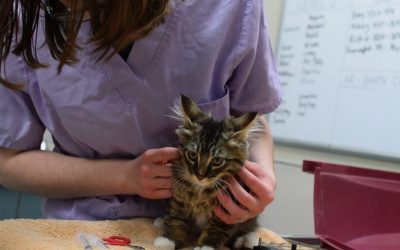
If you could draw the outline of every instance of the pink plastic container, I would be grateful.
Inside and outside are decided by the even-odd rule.
[[[315,230],[317,235],[323,243],[335,249],[350,250],[400,250],[400,173],[395,173],[326,163],[309,161],[303,161],[303,171],[314,174],[314,208]]]

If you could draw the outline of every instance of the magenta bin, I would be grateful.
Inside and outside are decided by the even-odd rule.
[[[314,174],[314,210],[315,230],[316,234],[320,239],[323,245],[331,248],[345,250],[400,250],[400,173],[396,173],[334,164],[310,161],[303,161],[303,171]]]

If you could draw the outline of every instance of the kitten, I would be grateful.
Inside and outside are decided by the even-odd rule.
[[[233,225],[226,224],[213,214],[213,210],[218,204],[217,195],[220,191],[225,192],[232,198],[227,180],[229,176],[234,176],[243,165],[248,156],[249,136],[254,130],[258,117],[257,113],[249,113],[237,118],[229,117],[219,121],[212,118],[210,114],[203,113],[193,101],[185,96],[181,96],[181,107],[176,110],[178,115],[183,123],[176,131],[180,144],[181,159],[175,162],[172,167],[173,175],[173,195],[164,224],[164,237],[156,238],[155,246],[168,246],[177,249],[195,244],[197,249],[218,249],[226,244],[238,249],[245,246],[253,248],[253,243],[257,244],[257,239],[254,232],[257,226],[256,218]],[[245,236],[254,235],[251,243]]]

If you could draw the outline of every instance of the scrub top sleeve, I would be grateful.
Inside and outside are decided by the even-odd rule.
[[[25,84],[24,90],[18,90],[18,91],[9,89],[0,84],[0,112],[1,116],[0,123],[0,147],[20,150],[35,149],[39,149],[42,141],[43,134],[45,129],[37,114],[33,103],[29,94],[25,91],[29,85],[29,80],[27,76],[27,67],[23,59],[10,53],[4,63],[6,68],[1,70],[2,77],[14,83],[21,83]]]
[[[242,19],[243,21],[240,34],[236,48],[236,58],[234,62],[232,75],[227,85],[229,89],[231,114],[238,115],[249,112],[258,112],[262,114],[269,113],[276,109],[282,101],[281,91],[281,87],[268,34],[266,22],[264,19],[262,0],[247,0],[245,6]]]

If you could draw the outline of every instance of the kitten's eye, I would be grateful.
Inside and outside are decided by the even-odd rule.
[[[193,151],[186,151],[186,156],[190,161],[195,162],[197,161],[197,153]]]
[[[221,157],[220,157],[216,156],[218,157],[213,157],[212,162],[211,161],[212,165],[217,166],[222,165],[224,161],[225,160]]]

